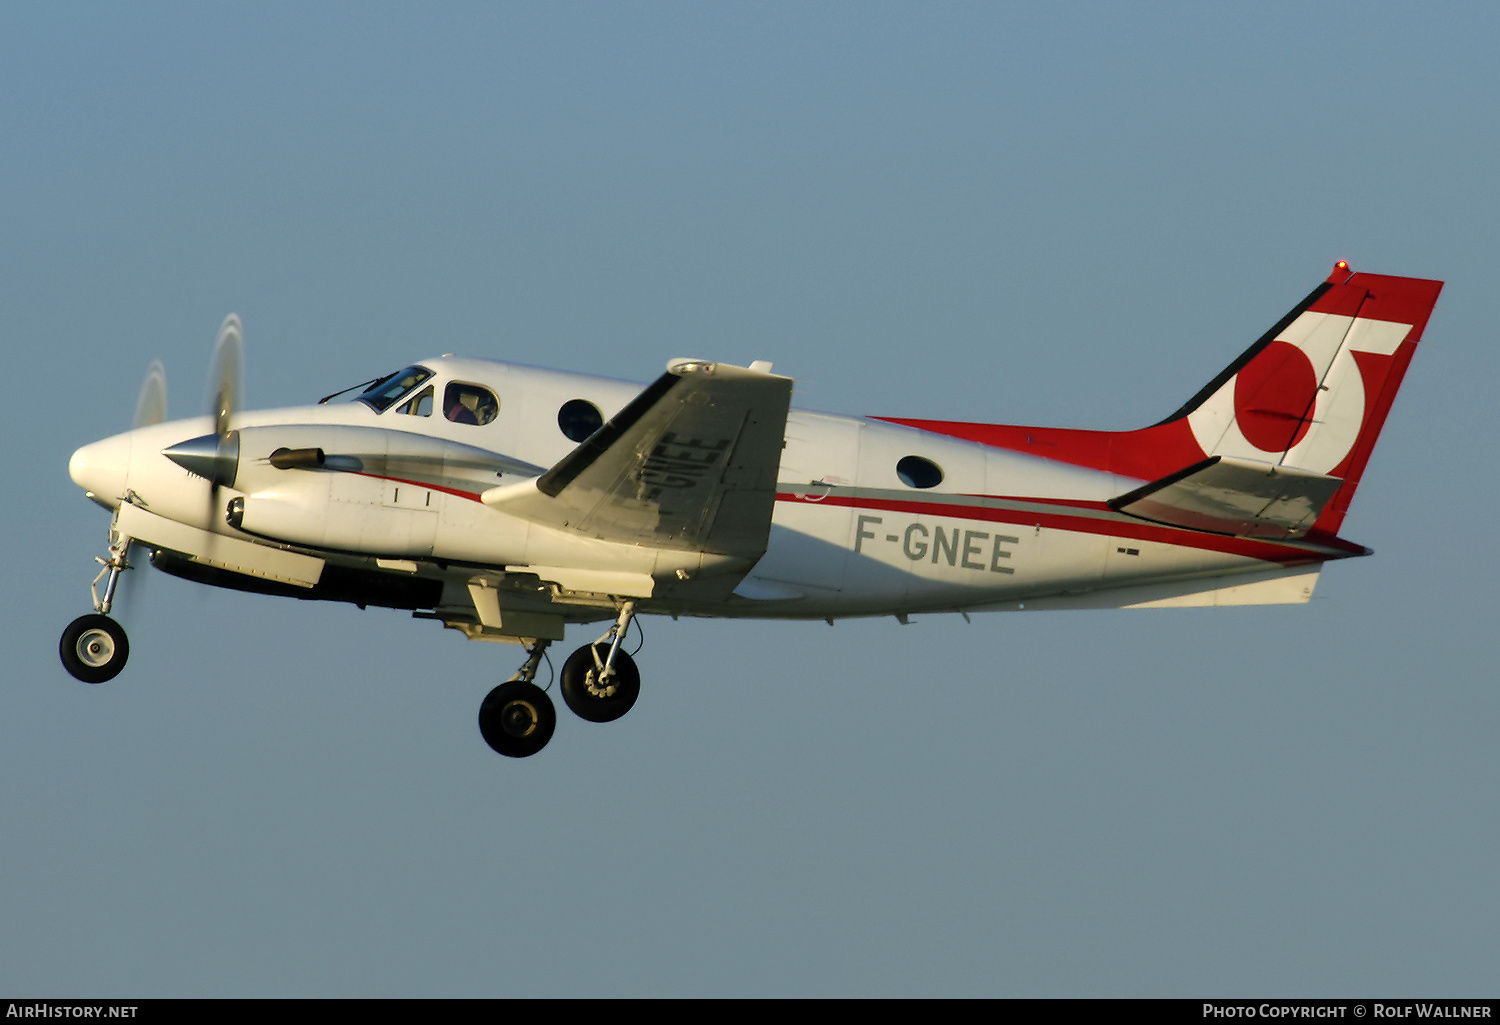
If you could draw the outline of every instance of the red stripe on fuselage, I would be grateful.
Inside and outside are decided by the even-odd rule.
[[[464,499],[476,502],[481,502],[481,494],[477,492],[469,492],[416,480],[356,471],[348,471],[360,476],[378,480],[386,480],[399,484],[403,483],[416,487],[440,492]]]
[[[1028,510],[895,499],[884,499],[830,494],[815,501],[789,493],[777,493],[777,501],[794,502],[1036,526],[1067,531],[1156,542],[1285,564],[1321,561],[1344,556],[1310,551],[1267,541],[1185,530],[1141,521]],[[1049,498],[1010,498],[1006,500],[1099,513],[1111,511],[1106,503]],[[362,473],[357,475],[437,491],[474,502],[482,502],[480,494],[404,478]],[[1336,538],[1317,538],[1313,543],[1351,555],[1364,554],[1365,548]],[[956,496],[974,498],[995,496]]]
[[[1104,519],[1063,513],[894,499],[844,496],[833,493],[808,504],[826,505],[1044,527],[1072,532],[1149,541],[1285,564],[1319,562],[1344,555],[1312,551],[1262,540],[1192,531],[1131,519]],[[1352,555],[1364,554],[1365,548],[1338,539],[1320,538],[1315,543]],[[1108,510],[1104,503],[1078,502],[1068,504],[1081,511]],[[776,500],[786,502],[807,502],[802,496],[779,492]],[[1011,499],[1012,501],[1062,503],[1055,499],[1028,499]]]
[[[813,502],[797,494],[777,493],[777,501],[794,502],[1036,526],[1075,532],[1157,542],[1286,564],[1321,561],[1338,555],[1320,553],[1267,541],[1190,531],[1141,521],[992,507],[917,501],[906,499],[883,499],[830,494]],[[1052,498],[1013,498],[1008,500],[1098,513],[1110,511],[1107,504]],[[409,479],[369,474],[360,475],[433,490],[480,503],[480,494]],[[1364,548],[1336,538],[1319,538],[1315,543],[1354,555],[1364,554]],[[978,498],[991,496],[958,496]]]

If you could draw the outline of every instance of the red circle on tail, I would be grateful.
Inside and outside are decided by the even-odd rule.
[[[1285,341],[1274,340],[1236,375],[1234,400],[1237,423],[1244,438],[1262,451],[1281,453],[1299,441],[1307,434],[1318,388],[1317,376],[1308,357],[1300,348]]]

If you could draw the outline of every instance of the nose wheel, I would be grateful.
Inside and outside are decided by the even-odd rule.
[[[124,630],[113,620],[103,614],[90,614],[75,619],[62,634],[59,646],[60,659],[70,674],[81,681],[92,684],[102,683],[115,677],[123,668],[128,658],[129,646]]]

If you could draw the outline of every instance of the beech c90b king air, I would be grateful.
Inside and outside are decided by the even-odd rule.
[[[789,410],[793,382],[759,361],[746,366],[678,358],[649,386],[451,355],[421,361],[308,406],[255,412],[236,409],[241,325],[226,319],[215,355],[211,415],[167,422],[160,365],[147,374],[134,429],[76,450],[70,477],[113,516],[107,557],[94,583],[95,613],[76,619],[61,636],[60,657],[71,675],[94,684],[116,676],[129,654],[125,634],[109,616],[119,574],[143,553],[163,572],[215,586],[408,610],[477,639],[523,644],[525,664],[482,701],[481,736],[502,755],[529,756],[546,745],[557,721],[551,699],[534,681],[544,650],[572,624],[608,623],[601,637],[572,653],[558,675],[565,704],[586,721],[609,722],[630,710],[641,677],[624,644],[633,618],[642,614],[766,618],[814,618],[1035,609],[1306,603],[1325,562],[1369,553],[1337,533],[1442,286],[1436,281],[1356,273],[1343,265],[1174,414],[1148,428],[1117,432],[891,418],[855,418]]]

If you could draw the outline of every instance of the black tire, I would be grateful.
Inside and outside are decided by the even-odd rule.
[[[109,617],[98,614],[89,614],[76,619],[65,629],[60,640],[59,652],[63,665],[72,676],[81,681],[92,684],[102,683],[115,677],[125,666],[129,652],[128,640],[123,629]]]
[[[512,680],[495,687],[483,701],[479,714],[479,728],[487,744],[498,753],[510,757],[527,757],[539,751],[548,743],[555,729],[556,717],[554,705],[546,693],[538,687],[526,681]]]
[[[565,703],[577,715],[587,721],[599,723],[614,721],[627,713],[636,702],[640,691],[640,673],[632,658],[622,650],[617,652],[610,686],[601,693],[595,682],[597,671],[594,653],[597,649],[599,663],[608,655],[608,645],[600,643],[579,648],[565,662],[560,675],[560,686]]]

